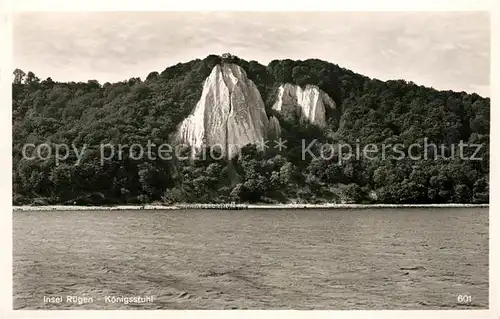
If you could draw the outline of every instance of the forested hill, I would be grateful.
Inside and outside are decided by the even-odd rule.
[[[264,101],[267,113],[278,117],[288,147],[280,151],[271,148],[263,152],[252,146],[245,147],[242,157],[229,161],[225,159],[169,160],[130,157],[126,151],[122,159],[114,158],[101,164],[100,144],[127,145],[136,143],[146,147],[149,141],[157,145],[169,142],[179,123],[188,116],[200,98],[204,81],[222,58],[211,54],[207,58],[171,66],[160,73],[152,72],[143,80],[135,77],[123,82],[101,84],[96,81],[60,83],[49,79],[41,80],[31,72],[25,73],[18,69],[14,72],[13,95],[13,199],[14,205],[29,204],[101,204],[171,202],[288,202],[425,203],[487,203],[489,190],[489,153],[490,99],[463,92],[439,91],[402,80],[384,82],[366,77],[331,63],[314,59],[302,61],[274,60],[267,66],[233,57],[224,59],[242,67],[257,86]],[[327,129],[284,118],[270,109],[275,102],[278,86],[283,83],[302,85],[315,84],[336,102],[337,107],[329,116]],[[389,158],[379,152],[374,158],[352,158],[340,161],[337,155],[329,158],[301,158],[301,139],[321,141],[333,145],[337,143],[391,145],[402,144],[403,159]],[[36,145],[47,143],[54,149],[59,145],[66,144],[82,153],[81,158],[73,150],[67,159],[57,162],[53,154],[45,159],[27,159],[22,156],[23,146],[28,143]],[[428,144],[442,145],[446,157],[414,159],[424,151],[408,148],[415,143],[423,145],[425,137]],[[458,146],[460,142],[482,146],[472,160],[468,159],[477,148],[469,147],[459,156]],[[315,144],[313,150],[317,151],[322,144]]]

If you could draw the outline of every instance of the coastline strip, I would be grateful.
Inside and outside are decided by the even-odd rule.
[[[236,209],[265,209],[267,210],[272,209],[276,210],[283,209],[366,209],[389,208],[489,208],[489,204],[180,204],[171,206],[155,205],[139,205],[99,206],[50,205],[46,206],[13,206],[13,211],[74,211],[97,210],[165,210],[200,209],[226,209],[231,210]]]

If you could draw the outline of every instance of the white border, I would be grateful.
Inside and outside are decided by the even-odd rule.
[[[0,201],[3,207],[0,217],[1,221],[0,226],[0,234],[1,250],[0,265],[1,269],[0,276],[0,281],[2,284],[0,290],[0,317],[1,319],[6,310],[12,307],[12,215],[12,157],[11,159],[12,148],[11,144],[12,138],[12,130],[11,117],[12,103],[11,99],[12,93],[12,73],[12,42],[11,15],[4,11],[3,5],[0,1],[0,39],[1,43],[0,56],[0,150],[0,190]]]
[[[127,0],[109,0],[105,1],[99,0],[75,0],[71,1],[59,0],[7,0],[12,10],[17,11],[156,11],[160,10],[177,11],[314,11],[331,10],[354,11],[469,11],[489,11],[495,2],[494,0],[411,0],[362,0],[340,1],[310,0],[254,0],[250,1],[236,0],[214,0],[210,1],[194,0],[143,0],[139,1]]]
[[[425,317],[440,318],[500,318],[499,307],[500,303],[498,283],[500,266],[499,259],[499,214],[492,214],[499,205],[500,196],[499,179],[499,167],[500,137],[500,126],[496,125],[500,117],[499,104],[497,100],[500,96],[496,91],[500,80],[498,73],[499,62],[491,59],[491,113],[492,117],[490,138],[491,142],[490,216],[490,296],[489,300],[490,310],[400,311],[263,311],[254,310],[208,311],[175,311],[171,310],[153,311],[91,311],[31,311],[12,311],[12,259],[11,140],[11,98],[12,42],[11,11],[155,11],[159,10],[184,11],[315,11],[327,10],[348,11],[491,11],[492,57],[500,57],[500,50],[498,40],[500,32],[500,2],[493,0],[420,0],[416,1],[398,0],[348,0],[344,1],[294,0],[204,0],[143,0],[139,1],[119,0],[0,0],[0,97],[1,101],[0,116],[1,123],[0,148],[0,199],[5,208],[1,213],[0,233],[2,246],[0,264],[2,271],[0,275],[0,318],[54,318],[119,317],[134,318],[138,316],[149,318],[191,318],[195,316],[214,318],[237,318],[286,316],[292,318],[306,317],[325,318],[339,317],[344,318],[421,318]]]

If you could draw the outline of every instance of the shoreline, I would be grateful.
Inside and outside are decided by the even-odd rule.
[[[252,209],[254,210],[261,209],[268,210],[291,209],[367,209],[400,208],[489,208],[489,204],[455,204],[450,204],[182,204],[166,206],[160,205],[132,205],[100,206],[52,205],[42,206],[13,206],[13,211],[75,211],[98,210],[174,210],[203,209],[248,210]]]

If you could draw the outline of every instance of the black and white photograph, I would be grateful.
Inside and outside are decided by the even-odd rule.
[[[12,249],[12,311],[25,310],[491,310],[490,288],[490,135],[491,15],[486,11],[112,11],[19,11],[11,13],[12,67],[8,84],[11,89],[11,155]]]

